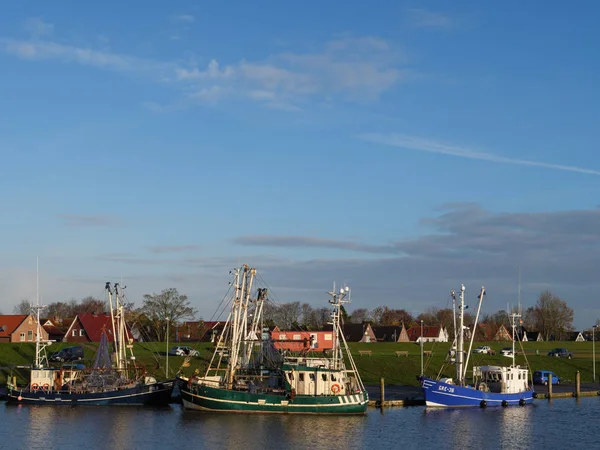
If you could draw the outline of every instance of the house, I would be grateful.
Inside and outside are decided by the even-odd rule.
[[[397,342],[410,342],[410,340],[406,329],[404,324],[402,324],[402,327],[400,333],[398,337]]]
[[[287,350],[296,352],[305,351],[321,351],[333,348],[334,341],[332,331],[294,331],[280,330],[277,326],[271,331],[271,335],[275,348],[279,350]]]
[[[489,323],[482,323],[477,326],[475,337],[478,342],[501,341],[512,341],[512,334],[508,331],[504,325],[497,326]]]
[[[448,334],[447,330],[443,327],[439,326],[419,325],[415,325],[407,330],[407,334],[410,341],[413,342],[420,343],[421,339],[425,342],[448,342]]]
[[[373,326],[372,329],[376,337],[377,342],[398,342],[400,336],[403,328],[399,326]]]
[[[63,329],[63,325],[61,323],[58,319],[41,319],[40,322],[43,328],[48,334],[50,340],[59,342],[63,340],[65,333],[66,329]]]
[[[17,342],[35,342],[37,334],[38,323],[37,322],[33,315],[0,315],[0,342],[14,343]],[[40,326],[41,340],[48,340],[48,333]]]
[[[574,331],[572,332],[568,332],[566,333],[568,342],[569,341],[582,342],[586,341],[585,337],[583,336],[582,332],[578,331]]]
[[[534,331],[530,332],[525,331],[523,334],[522,339],[523,342],[532,342],[534,341],[539,342],[543,342],[543,337],[541,332]]]
[[[366,343],[373,342],[377,342],[376,336],[370,324],[366,322],[360,324],[350,323],[346,323],[341,326],[342,330],[342,334],[347,342],[361,342]],[[332,331],[332,325],[326,325],[323,329],[323,331]]]
[[[111,316],[105,313],[101,314],[85,313],[75,317],[67,330],[62,342],[100,342],[103,330],[105,330],[109,342],[114,341]],[[128,325],[126,332],[128,340],[136,341]]]

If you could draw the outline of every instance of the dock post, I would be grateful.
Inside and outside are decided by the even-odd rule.
[[[577,371],[576,376],[576,397],[579,398],[580,398],[581,394],[580,387],[580,371]]]
[[[385,378],[381,377],[380,382],[380,406],[383,413],[384,402],[385,398],[385,392],[384,379]]]
[[[548,378],[547,395],[548,399],[551,399],[552,397],[552,383],[553,379],[552,374],[548,374]]]

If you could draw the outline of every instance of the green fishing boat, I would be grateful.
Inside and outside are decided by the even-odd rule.
[[[179,376],[178,381],[184,408],[194,410],[246,413],[333,414],[365,414],[367,409],[368,396],[340,327],[341,306],[350,301],[350,291],[347,287],[329,292],[332,309],[331,322],[333,329],[332,348],[327,352],[307,352],[295,355],[288,355],[277,350],[272,340],[264,335],[261,325],[264,304],[268,299],[268,289],[258,288],[254,296],[252,289],[257,270],[245,265],[234,272],[232,304],[231,311],[216,345],[211,361],[204,375]]]

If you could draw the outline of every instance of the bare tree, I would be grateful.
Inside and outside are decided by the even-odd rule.
[[[14,313],[17,314],[24,315],[28,315],[32,313],[32,306],[28,299],[22,299],[14,308]]]
[[[554,295],[549,291],[543,291],[540,295],[536,304],[535,311],[536,322],[538,329],[543,335],[546,341],[552,339],[556,340],[560,340],[564,338],[567,332],[571,331],[574,314],[573,309],[568,306],[566,302],[559,297]]]
[[[153,328],[158,340],[162,341],[166,339],[168,322],[173,325],[184,319],[194,319],[195,314],[197,313],[196,309],[192,307],[186,295],[180,295],[175,287],[163,290],[160,294],[144,294],[144,303],[140,310],[147,318],[151,327]]]
[[[354,310],[350,315],[350,321],[353,323],[361,323],[365,322],[369,320],[370,314],[369,310],[365,308],[361,308]]]

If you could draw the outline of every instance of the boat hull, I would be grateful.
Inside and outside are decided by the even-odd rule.
[[[473,388],[459,386],[438,381],[428,378],[422,378],[421,382],[423,389],[427,407],[483,407],[524,405],[533,403],[533,389],[517,393],[496,393],[479,391]]]
[[[320,396],[298,395],[292,397],[284,392],[278,393],[261,392],[257,393],[219,388],[196,384],[190,386],[186,381],[182,380],[180,387],[182,401],[185,409],[219,412],[254,413],[305,414],[365,414],[368,406],[368,394],[364,392],[351,395],[326,395]]]
[[[52,391],[48,392],[41,390],[33,391],[8,388],[7,392],[7,402],[17,404],[37,404],[66,405],[122,405],[137,406],[144,405],[165,406],[169,404],[174,386],[174,380],[170,380],[148,385],[139,385],[127,388],[115,390],[110,390],[102,392],[87,392],[81,393],[57,391]]]

